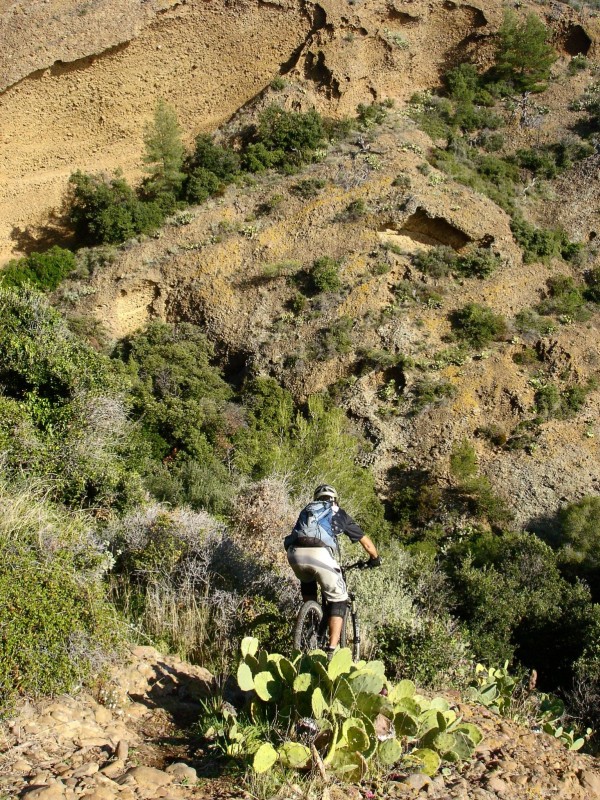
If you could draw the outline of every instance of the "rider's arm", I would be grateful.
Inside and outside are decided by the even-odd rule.
[[[370,558],[374,559],[378,558],[378,552],[375,546],[370,537],[365,534],[359,541],[362,546],[370,557]]]

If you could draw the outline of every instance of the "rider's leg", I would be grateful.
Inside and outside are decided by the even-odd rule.
[[[343,623],[347,605],[347,601],[336,601],[329,604],[330,611],[329,622],[329,644],[330,648],[336,648],[339,644]]]
[[[338,646],[339,644],[342,629],[343,617],[335,616],[330,616],[329,621],[329,631],[330,647],[334,648]]]

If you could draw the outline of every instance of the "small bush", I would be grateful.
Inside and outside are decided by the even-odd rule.
[[[327,185],[325,180],[313,178],[300,180],[297,184],[292,185],[289,190],[291,194],[303,199],[312,199],[318,196],[319,192]]]
[[[221,183],[229,183],[234,180],[240,169],[240,159],[236,152],[228,148],[215,144],[211,136],[207,134],[201,134],[196,137],[194,151],[188,158],[186,162],[186,172],[192,173],[197,169],[207,170],[215,175]]]
[[[451,398],[456,394],[456,389],[452,384],[446,381],[436,381],[425,378],[415,382],[412,388],[412,393],[414,400],[413,405],[413,409],[416,413],[429,405],[441,402],[446,399]]]
[[[258,124],[249,135],[250,139],[242,154],[242,166],[250,172],[259,172],[268,168],[275,168],[292,173],[304,163],[309,163],[315,159],[315,151],[326,144],[326,133],[321,116],[314,110],[304,113],[288,112],[274,104],[260,114]]]
[[[460,442],[454,444],[450,458],[450,470],[453,476],[462,481],[472,478],[477,472],[477,455],[474,447],[466,438]]]
[[[383,103],[373,103],[369,105],[365,104],[359,104],[357,107],[357,118],[361,127],[365,129],[381,124],[387,118],[387,106]]]
[[[116,174],[112,179],[76,172],[69,179],[72,189],[72,195],[69,213],[69,218],[80,241],[89,244],[107,244],[118,243],[143,233],[149,233],[159,227],[163,221],[167,212],[157,200],[144,202],[139,199],[124,178]]]
[[[185,199],[192,204],[200,204],[205,202],[208,198],[217,194],[221,191],[223,184],[221,180],[211,171],[203,167],[195,167],[187,176],[183,189]]]
[[[589,317],[589,312],[586,308],[583,287],[577,285],[572,277],[564,275],[556,275],[547,280],[547,297],[535,308],[540,314],[553,315],[579,321],[583,321]]]
[[[515,326],[518,331],[524,335],[540,336],[544,336],[552,333],[556,327],[554,321],[550,318],[546,316],[542,316],[532,309],[526,309],[517,313],[515,320]]]
[[[274,78],[272,80],[270,84],[271,88],[275,91],[282,91],[286,87],[287,83],[282,77],[278,75]]]
[[[77,265],[75,255],[70,251],[58,246],[54,246],[44,253],[34,253],[22,259],[9,261],[5,268],[0,273],[0,281],[4,286],[16,288],[27,285],[42,291],[54,291],[61,281],[74,271]]]
[[[561,509],[558,515],[559,531],[556,541],[561,568],[571,577],[586,577],[597,601],[600,596],[598,578],[600,574],[600,496],[589,496],[570,504]]]
[[[347,222],[353,222],[358,220],[365,216],[367,212],[367,207],[365,201],[361,198],[351,201],[344,210],[335,217],[336,221]]]
[[[566,233],[560,230],[538,228],[517,215],[511,220],[511,229],[516,241],[523,250],[523,257],[526,264],[538,260],[546,263],[551,257],[561,257],[568,261],[574,259],[582,248],[580,244],[570,242]]]
[[[310,271],[310,280],[312,288],[315,292],[334,292],[340,289],[341,285],[341,281],[339,273],[340,267],[339,261],[327,256],[323,256],[315,261]]]
[[[492,341],[505,335],[507,329],[504,317],[495,313],[487,307],[476,303],[471,303],[453,312],[450,317],[451,323],[457,337],[478,348],[484,347]]]
[[[584,295],[586,299],[598,304],[600,301],[600,267],[596,267],[588,272],[586,275],[586,281],[587,287],[584,291]]]

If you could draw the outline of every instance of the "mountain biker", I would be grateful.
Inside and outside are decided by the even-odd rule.
[[[352,517],[338,505],[338,494],[333,486],[322,484],[315,489],[313,500],[301,513],[292,531],[284,540],[289,564],[300,581],[303,601],[317,600],[317,583],[321,586],[323,597],[328,601],[329,651],[333,652],[339,644],[348,597],[346,586],[337,560],[340,554],[337,538],[344,533],[354,543],[358,541],[370,557],[366,565],[370,567],[380,566],[381,561],[374,543],[362,530]],[[318,519],[318,529],[313,522],[306,522],[310,514]],[[315,536],[306,535],[317,532]]]

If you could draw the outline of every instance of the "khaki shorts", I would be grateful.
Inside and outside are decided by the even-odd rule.
[[[326,547],[296,547],[292,546],[287,551],[288,561],[295,574],[302,583],[310,583],[316,580],[321,587],[324,597],[330,602],[340,602],[348,599],[347,589],[339,566]]]

